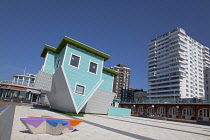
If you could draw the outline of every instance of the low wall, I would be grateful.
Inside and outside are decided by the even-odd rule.
[[[10,105],[12,106],[9,106],[1,112],[0,113],[0,140],[10,140],[12,130],[14,115],[15,110],[15,106],[14,105]]]
[[[131,109],[124,108],[110,107],[108,114],[110,116],[120,116],[129,117],[131,113]]]

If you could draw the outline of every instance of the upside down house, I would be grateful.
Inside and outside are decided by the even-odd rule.
[[[36,87],[47,93],[51,108],[64,111],[77,113],[81,112],[92,113],[98,113],[107,114],[112,102],[115,95],[112,91],[114,75],[117,75],[118,73],[108,68],[104,67],[104,62],[110,58],[110,56],[102,52],[83,44],[68,37],[64,37],[56,49],[46,44],[41,54],[44,59],[44,63],[41,70],[38,73],[38,74],[35,86]]]

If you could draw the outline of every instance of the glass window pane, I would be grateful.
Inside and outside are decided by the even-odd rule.
[[[75,92],[79,94],[82,94],[83,96],[84,92],[84,86],[78,85],[76,87],[76,91]]]
[[[97,64],[92,62],[90,62],[89,72],[95,73],[96,75],[97,68]]]
[[[57,70],[60,64],[60,58],[58,58],[57,61],[56,66],[56,68]]]
[[[80,57],[73,55],[72,56],[70,61],[70,65],[77,67],[78,67],[79,63]]]

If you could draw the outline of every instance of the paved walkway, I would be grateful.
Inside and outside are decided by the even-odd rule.
[[[13,123],[14,116],[15,110],[15,106],[13,105],[11,106],[9,106],[1,112],[0,113],[0,140],[10,140],[11,134]]]
[[[158,120],[146,118],[134,117],[120,117],[101,115],[85,115],[85,117],[70,117],[62,115],[57,113],[42,109],[36,109],[31,106],[16,106],[15,114],[14,118],[13,125],[11,140],[49,140],[47,139],[54,140],[69,140],[67,139],[76,140],[125,140],[123,139],[130,140],[136,139],[145,140],[189,140],[210,140],[210,127],[208,126],[194,124],[177,122],[162,120]],[[66,133],[58,136],[54,136],[47,134],[30,134],[21,122],[19,118],[30,116],[40,116],[42,115],[49,115],[54,117],[61,118],[83,119],[86,123],[81,124],[76,130],[71,133]]]

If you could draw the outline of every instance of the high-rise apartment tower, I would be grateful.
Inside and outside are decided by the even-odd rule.
[[[177,28],[160,36],[152,40],[148,45],[149,50],[148,55],[148,79],[149,87],[148,96],[151,101],[166,101],[175,102],[182,98],[201,98],[205,96],[204,87],[204,73],[203,75],[205,69],[210,67],[209,58],[209,48],[203,45],[185,33],[187,32],[181,28]]]
[[[113,67],[111,67],[111,69],[119,73],[120,74],[114,77],[113,88],[113,92],[117,93],[117,97],[115,98],[120,99],[122,100],[120,101],[127,101],[128,96],[126,95],[128,95],[128,91],[130,82],[130,68],[129,68],[125,65],[119,64]]]

